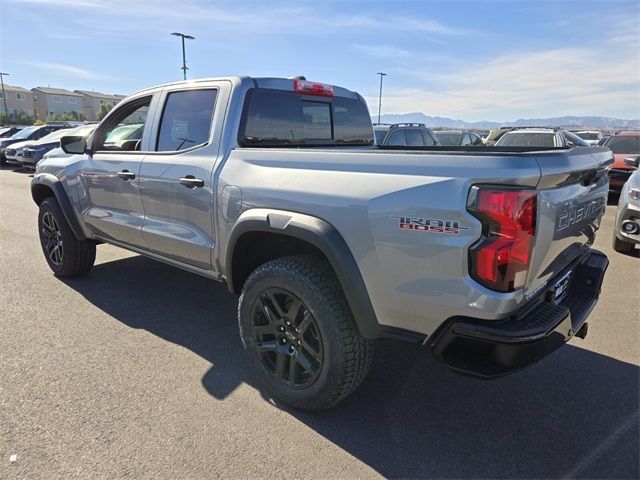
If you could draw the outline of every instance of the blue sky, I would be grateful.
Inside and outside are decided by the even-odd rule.
[[[27,87],[46,86],[127,94],[145,87],[182,78],[180,40],[168,34],[178,30],[197,37],[186,44],[190,78],[232,75],[278,76],[305,75],[308,79],[340,85],[360,92],[367,99],[372,114],[377,113],[378,71],[386,71],[382,113],[421,112],[473,121],[484,120],[504,121],[526,118],[572,115],[596,115],[640,119],[640,3],[636,1],[426,1],[285,1],[119,0],[0,0],[0,70],[11,74],[6,83]]]

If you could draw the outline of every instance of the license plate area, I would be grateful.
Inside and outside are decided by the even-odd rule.
[[[572,273],[572,271],[569,271],[561,277],[554,285],[552,291],[551,300],[553,304],[558,304],[566,297],[569,290],[569,286]]]

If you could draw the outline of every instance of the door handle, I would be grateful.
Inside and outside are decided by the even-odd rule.
[[[135,178],[135,173],[129,171],[125,169],[119,172],[117,172],[118,177],[119,177],[124,180],[127,181]]]
[[[197,178],[192,175],[188,175],[185,177],[181,177],[178,182],[188,188],[201,187],[205,186],[204,185],[204,180],[202,179]]]

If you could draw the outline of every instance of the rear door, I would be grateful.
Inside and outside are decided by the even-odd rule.
[[[149,113],[153,95],[138,97],[118,106],[99,126],[92,136],[90,146],[93,153],[87,158],[79,172],[79,191],[81,211],[87,225],[94,234],[102,238],[138,247],[144,247],[142,233],[143,211],[140,197],[138,176],[148,141]],[[129,138],[113,141],[120,131],[132,129],[137,132],[139,138]]]
[[[211,253],[214,246],[214,198],[213,169],[218,159],[219,147],[226,102],[230,91],[230,82],[201,82],[194,87],[165,89],[160,102],[159,115],[154,125],[152,151],[145,158],[140,171],[141,197],[145,216],[142,232],[147,250],[202,269],[212,269]]]

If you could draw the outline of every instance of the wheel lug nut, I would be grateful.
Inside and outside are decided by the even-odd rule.
[[[292,345],[289,347],[289,351],[293,353],[295,351],[295,347]]]
[[[287,321],[286,324],[287,326],[291,326],[291,322],[289,321]]]
[[[279,329],[279,331],[283,332],[285,330],[284,326],[280,326]]]

